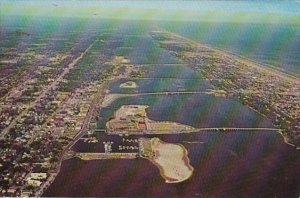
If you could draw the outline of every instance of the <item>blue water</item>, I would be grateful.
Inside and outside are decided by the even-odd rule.
[[[103,108],[100,112],[100,116],[106,119],[106,120],[113,116],[114,111],[124,105],[134,104],[135,105],[148,105],[150,106],[146,111],[150,119],[158,121],[173,121],[199,128],[214,127],[249,127],[260,128],[269,127],[273,128],[271,121],[265,118],[263,118],[257,113],[237,101],[209,95],[187,94],[183,95],[159,96],[154,95],[150,96],[125,97],[117,100],[110,105],[109,108]]]
[[[278,134],[273,132],[240,132],[221,133],[215,132],[205,132],[189,134],[159,135],[147,135],[147,137],[158,137],[164,141],[172,143],[180,143],[187,149],[190,163],[194,168],[193,176],[189,180],[176,184],[167,184],[160,175],[158,168],[146,159],[139,158],[132,160],[128,159],[108,160],[98,160],[84,161],[77,158],[73,158],[63,162],[61,170],[55,180],[42,196],[51,197],[60,196],[93,197],[95,196],[106,197],[193,197],[197,196],[206,197],[298,197],[300,188],[298,175],[300,162],[299,153],[282,141],[282,137]],[[107,140],[122,143],[122,137],[116,136],[108,136],[101,133],[97,135],[100,141],[96,144],[89,144],[81,141],[76,143],[74,150],[84,152],[103,152],[103,146],[102,142]],[[139,136],[130,136],[126,138],[136,138]]]

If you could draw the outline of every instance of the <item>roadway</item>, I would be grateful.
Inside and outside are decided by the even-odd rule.
[[[107,131],[107,134],[113,135],[120,134],[138,135],[149,134],[174,134],[189,133],[193,133],[203,131],[208,131],[223,132],[242,131],[272,131],[279,132],[280,134],[281,130],[280,129],[272,128],[258,128],[234,127],[220,127],[216,128],[196,128],[193,130],[182,130],[178,131],[174,130],[169,131],[165,130],[153,130],[135,131],[124,131],[126,130],[120,131]]]
[[[166,91],[164,92],[151,92],[141,93],[125,94],[120,94],[118,95],[132,96],[136,96],[153,95],[168,95],[185,94],[212,94],[212,92],[210,91],[169,91],[171,92]]]
[[[89,124],[91,120],[91,118],[95,109],[95,103],[99,100],[102,93],[102,89],[99,89],[99,90],[94,98],[92,103],[89,109],[82,125],[81,129],[77,135],[75,136],[73,141],[68,144],[65,148],[62,153],[62,155],[55,170],[51,173],[49,178],[47,178],[47,181],[42,184],[38,191],[34,193],[34,197],[41,197],[44,191],[54,180],[58,174],[61,168],[62,162],[64,160],[64,156],[67,151],[69,151],[72,146],[83,136],[87,133]],[[74,67],[75,65],[84,55],[94,44],[97,40],[95,40],[78,58],[73,61],[72,62],[69,66]],[[69,72],[62,74],[60,78],[59,77],[60,80]],[[70,67],[68,71],[71,69]]]
[[[44,191],[54,180],[60,171],[63,160],[69,159],[72,154],[72,150],[70,150],[73,145],[88,132],[89,124],[92,118],[93,113],[94,113],[97,102],[99,102],[102,94],[103,89],[99,89],[99,90],[94,97],[90,107],[85,118],[81,128],[79,132],[74,138],[65,148],[62,153],[62,156],[61,156],[56,168],[50,175],[51,175],[47,180],[47,181],[43,183],[39,190],[34,194],[34,197],[41,197]]]
[[[161,80],[159,79],[164,80],[201,80],[205,81],[205,79],[198,77],[199,78],[194,77],[196,78],[184,77],[133,77],[127,78],[121,77],[123,78],[117,78],[119,79],[134,80]]]
[[[56,89],[65,76],[69,73],[71,69],[73,69],[75,65],[79,62],[79,60],[83,58],[83,57],[91,48],[97,41],[96,39],[85,51],[80,54],[80,56],[73,60],[63,71],[53,82],[43,89],[43,90],[37,98],[32,102],[28,105],[28,107],[23,110],[5,129],[3,129],[0,135],[0,139],[3,139],[10,129],[14,127],[19,120],[28,113],[29,109],[30,109],[37,105],[40,101],[43,98],[52,90]]]
[[[144,96],[151,95],[172,95],[189,94],[215,94],[214,92],[208,91],[173,91],[169,92],[154,92],[140,93],[124,94],[116,93],[112,93],[105,95],[105,97],[102,104],[102,107],[106,107],[110,105],[113,101],[119,98],[126,97]]]

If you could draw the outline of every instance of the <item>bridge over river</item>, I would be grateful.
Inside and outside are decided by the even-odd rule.
[[[108,135],[125,134],[132,134],[136,135],[151,134],[171,134],[190,133],[206,131],[223,132],[242,131],[272,131],[281,133],[281,131],[280,129],[272,128],[253,128],[233,127],[220,127],[218,128],[197,128],[193,130],[180,130],[176,131],[176,129],[171,131],[169,130],[151,130],[135,131],[123,130],[121,131],[117,130],[119,131],[114,130],[106,131]],[[96,129],[95,132],[104,132],[103,129]]]
[[[114,101],[119,98],[126,97],[146,96],[151,95],[172,95],[189,94],[202,94],[221,95],[225,93],[221,92],[219,93],[216,91],[208,90],[210,91],[181,91],[163,92],[155,92],[137,93],[127,94],[113,93],[105,95],[105,97],[102,104],[102,107],[106,107],[108,106]]]

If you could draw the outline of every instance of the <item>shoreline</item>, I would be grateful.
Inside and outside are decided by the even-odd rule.
[[[287,80],[291,80],[295,82],[296,83],[300,83],[300,76],[298,75],[293,75],[276,67],[272,65],[261,63],[256,60],[253,60],[244,56],[231,52],[225,50],[217,47],[214,47],[206,43],[204,43],[198,42],[194,40],[169,31],[158,27],[159,31],[163,33],[166,33],[178,38],[182,41],[187,42],[187,41],[194,45],[195,47],[199,47],[206,48],[221,55],[228,56],[233,58],[243,63],[246,63],[244,62],[245,60],[247,65],[248,63],[250,66],[270,72],[275,75],[286,79]]]

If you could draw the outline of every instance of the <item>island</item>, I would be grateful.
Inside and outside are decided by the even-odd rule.
[[[161,176],[165,179],[166,183],[177,183],[182,182],[188,179],[192,176],[193,172],[193,168],[190,164],[187,151],[184,146],[180,144],[176,144],[168,143],[162,141],[158,138],[153,138],[149,139],[145,138],[140,138],[139,141],[140,152],[140,156],[149,160],[156,166],[159,168]]]
[[[136,83],[132,81],[130,81],[120,84],[120,88],[125,88],[134,89],[138,87]]]
[[[150,134],[158,134],[173,133],[190,132],[194,132],[198,130],[190,126],[178,123],[165,121],[156,121],[149,119],[146,113],[147,105],[123,105],[116,111],[114,117],[106,123],[107,132],[110,134]]]

